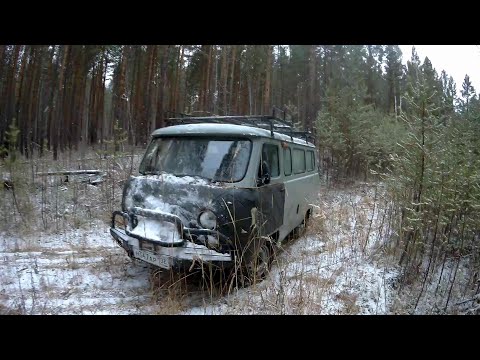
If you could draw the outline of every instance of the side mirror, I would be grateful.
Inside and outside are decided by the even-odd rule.
[[[269,167],[266,161],[262,161],[259,171],[259,178],[257,181],[257,185],[260,186],[270,183],[270,172]]]

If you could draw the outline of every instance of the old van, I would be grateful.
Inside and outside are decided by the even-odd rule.
[[[119,245],[124,248],[129,256],[165,269],[177,269],[208,265],[223,268],[235,267],[252,279],[261,279],[267,274],[275,247],[309,219],[312,213],[311,199],[317,195],[320,181],[317,165],[318,161],[314,144],[310,142],[307,133],[295,131],[290,123],[274,116],[216,116],[212,117],[188,117],[169,120],[169,126],[154,131],[139,168],[139,175],[131,176],[124,186],[121,210],[113,212],[110,232]]]

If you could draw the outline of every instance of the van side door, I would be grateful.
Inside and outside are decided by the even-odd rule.
[[[262,146],[261,158],[259,162],[257,183],[259,194],[259,202],[258,207],[261,214],[262,230],[262,235],[269,235],[275,232],[283,224],[285,195],[285,187],[283,183],[283,177],[280,172],[280,146],[276,143],[265,142]],[[267,182],[262,181],[265,177],[265,171],[269,172],[269,178]]]

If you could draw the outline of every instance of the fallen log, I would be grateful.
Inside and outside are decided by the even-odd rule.
[[[40,172],[39,172],[35,175],[40,176],[63,175],[82,175],[86,174],[99,175],[103,172],[100,170],[63,170],[61,171]]]

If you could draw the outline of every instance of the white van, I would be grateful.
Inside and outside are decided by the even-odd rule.
[[[223,268],[234,267],[240,269],[250,279],[261,279],[267,274],[275,247],[309,219],[312,213],[311,201],[319,192],[320,177],[317,169],[318,159],[314,144],[308,141],[308,134],[295,131],[289,122],[272,116],[226,116],[222,117],[192,117],[169,119],[170,126],[154,131],[139,168],[139,174],[130,178],[125,184],[121,211],[115,211],[112,216],[111,236],[125,249],[129,256],[165,269],[189,269],[206,264]]]

